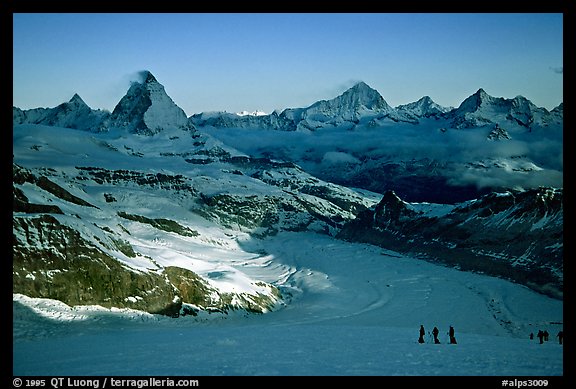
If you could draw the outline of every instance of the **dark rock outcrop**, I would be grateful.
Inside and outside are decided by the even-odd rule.
[[[456,205],[448,212],[435,216],[419,210],[418,205],[404,202],[392,192],[387,192],[375,208],[360,213],[356,219],[345,224],[337,237],[346,240],[370,243],[425,259],[450,265],[464,270],[480,272],[505,278],[525,285],[540,292],[561,299],[563,292],[563,189],[539,188],[525,191],[510,191],[503,193],[492,193],[475,200]]]

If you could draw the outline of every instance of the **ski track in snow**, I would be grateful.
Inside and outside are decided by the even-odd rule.
[[[555,336],[562,323],[562,302],[537,294],[522,286],[486,276],[463,272],[395,254],[373,246],[341,242],[329,237],[308,233],[280,233],[274,238],[239,241],[247,256],[231,255],[230,266],[240,268],[251,278],[273,280],[285,291],[292,290],[293,298],[283,309],[262,315],[215,314],[194,318],[189,316],[176,319],[125,310],[110,310],[94,307],[69,307],[50,300],[14,296],[13,373],[17,375],[136,375],[214,376],[321,375],[435,376],[506,375],[549,376],[563,375],[563,346],[559,345]],[[441,345],[416,343],[420,323],[430,332],[435,325],[440,329]],[[541,345],[527,337],[530,332],[536,333],[539,328],[547,328],[552,340]],[[451,324],[456,330],[457,345],[447,345],[447,330]],[[256,251],[267,254],[248,256]]]

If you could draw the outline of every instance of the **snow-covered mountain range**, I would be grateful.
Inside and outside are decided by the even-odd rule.
[[[379,244],[473,270],[503,276],[558,297],[562,295],[562,222],[561,157],[547,158],[562,142],[562,105],[550,113],[521,97],[512,99],[494,98],[480,90],[455,109],[440,107],[429,98],[392,109],[377,91],[361,82],[334,99],[266,115],[204,113],[187,117],[150,72],[141,72],[142,80],[133,83],[112,113],[89,108],[78,95],[57,107],[25,110],[13,107],[14,185],[13,262],[14,292],[32,297],[56,299],[71,305],[96,305],[135,309],[174,316],[215,312],[266,312],[282,308],[298,295],[298,286],[287,281],[299,268],[283,267],[283,279],[261,279],[255,269],[283,265],[271,262],[268,253],[243,250],[243,239],[258,239],[284,232],[310,232]],[[441,217],[413,211],[413,197],[437,198],[446,211]],[[486,182],[478,187],[487,192],[495,187],[507,189],[506,193],[455,204],[460,199],[481,192],[474,189],[479,176]],[[389,193],[381,189],[398,188],[397,210],[389,214]],[[497,241],[505,232],[514,245]],[[543,180],[549,189],[519,190],[542,186]],[[459,254],[448,261],[449,253]]]
[[[248,154],[293,161],[310,173],[324,180],[347,186],[362,188],[380,193],[393,190],[406,200],[451,203],[470,200],[494,190],[527,189],[543,186],[562,187],[563,103],[551,111],[538,107],[522,96],[509,99],[492,97],[481,88],[455,108],[439,106],[427,95],[416,102],[391,108],[378,92],[361,82],[332,100],[320,101],[306,108],[295,108],[256,117],[249,117],[217,112],[192,115],[189,120],[197,127],[226,143]]]
[[[476,198],[493,190],[528,189],[543,186],[561,187],[563,183],[563,103],[551,111],[536,106],[523,96],[510,99],[490,96],[481,88],[455,108],[439,106],[428,95],[413,103],[392,108],[378,92],[361,81],[334,99],[319,101],[305,108],[291,108],[266,114],[259,112],[255,114],[216,112],[194,114],[188,118],[166,93],[163,87],[150,72],[143,71],[140,82],[134,82],[112,113],[91,109],[76,95],[68,102],[54,108],[41,108],[23,111],[16,107],[12,108],[14,124],[40,124],[85,130],[98,133],[123,128],[133,133],[153,134],[165,129],[197,129],[248,155],[294,162],[318,178],[345,186],[361,188],[380,193],[392,190],[407,201],[423,201],[452,204]]]

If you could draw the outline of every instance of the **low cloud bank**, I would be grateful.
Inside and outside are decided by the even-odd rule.
[[[258,156],[272,156],[278,159],[305,162],[306,166],[316,165],[319,170],[332,166],[352,165],[355,170],[365,163],[398,160],[405,161],[429,159],[445,162],[452,167],[444,172],[452,185],[475,185],[479,188],[494,187],[510,187],[527,188],[541,186],[563,187],[563,151],[562,132],[538,133],[521,133],[513,135],[513,139],[491,141],[487,139],[489,129],[481,128],[460,130],[450,129],[444,131],[432,126],[417,126],[400,124],[394,127],[365,128],[357,130],[333,129],[324,129],[311,133],[288,132],[264,130],[219,129],[211,133],[224,142],[248,154]]]

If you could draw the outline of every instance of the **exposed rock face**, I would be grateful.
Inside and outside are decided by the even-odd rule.
[[[69,101],[54,108],[40,108],[25,110],[13,107],[13,124],[39,124],[99,132],[118,130],[149,136],[161,133],[176,138],[175,130],[185,130],[194,139],[193,146],[200,144],[200,128],[219,139],[218,129],[230,128],[234,130],[277,130],[296,134],[284,134],[276,140],[267,140],[254,151],[242,149],[247,145],[235,134],[224,139],[226,144],[252,155],[291,161],[305,167],[307,172],[327,181],[346,186],[361,188],[380,193],[393,190],[409,201],[454,203],[476,198],[489,192],[515,188],[532,188],[539,185],[562,187],[562,164],[540,151],[544,143],[555,152],[561,153],[563,118],[563,103],[550,111],[536,106],[522,95],[509,99],[491,96],[482,89],[465,99],[457,108],[439,106],[428,95],[410,104],[391,107],[378,92],[361,81],[333,99],[318,101],[307,107],[292,108],[261,115],[240,115],[223,112],[209,112],[196,114],[188,118],[167,94],[164,88],[149,71],[141,71],[139,80],[134,82],[112,113],[90,109],[77,94]],[[317,145],[300,151],[285,141],[304,134],[319,137]],[[325,164],[324,156],[329,148],[347,156],[353,163]],[[435,150],[453,150],[452,142],[471,148],[458,155],[448,152],[444,154]],[[516,141],[515,147],[503,148],[499,141]],[[489,144],[469,141],[476,133]],[[363,140],[368,131],[376,136],[373,143]],[[204,163],[203,159],[190,157],[190,163]],[[340,131],[339,137],[332,137],[331,131]],[[423,141],[425,147],[411,148]],[[481,174],[476,170],[483,165]]]
[[[419,210],[417,206],[404,202],[392,192],[386,193],[381,201],[375,208],[361,213],[358,218],[346,224],[338,235],[342,239],[376,244],[386,248],[440,262],[466,270],[476,271],[510,279],[555,297],[561,297],[563,293],[563,189],[540,188],[521,192],[492,193],[475,200],[459,204],[441,215],[433,215]]]
[[[59,223],[57,219],[49,215],[42,215],[37,217],[23,218],[14,218],[13,279],[13,293],[20,293],[33,297],[39,297],[59,300],[69,305],[90,305],[97,304],[107,307],[128,307],[152,313],[162,313],[173,314],[178,313],[180,307],[175,302],[181,303],[178,290],[160,274],[153,272],[137,272],[122,266],[118,261],[84,239],[74,230]]]
[[[391,189],[408,201],[452,204],[476,198],[492,191],[543,186],[562,187],[562,165],[538,150],[544,144],[555,150],[550,154],[561,153],[563,117],[563,104],[550,111],[536,106],[524,97],[518,96],[511,99],[491,96],[481,89],[463,101],[457,108],[439,106],[427,95],[415,102],[391,108],[376,90],[361,82],[333,99],[319,101],[305,108],[291,108],[267,115],[245,116],[217,112],[194,115],[191,119],[197,127],[248,154],[291,161],[305,168],[307,172],[323,180],[350,187],[361,188],[380,193]],[[265,130],[291,132],[277,136],[259,138],[256,147],[241,140],[240,131],[252,136]],[[343,158],[338,160],[324,157],[335,152]],[[307,146],[298,149],[295,142],[301,142]],[[315,141],[310,146],[304,135]],[[510,141],[510,147],[503,147],[506,141]]]
[[[96,225],[84,220],[82,216],[95,212],[103,219],[109,218],[110,210],[100,208],[73,194],[54,182],[63,177],[54,169],[40,169],[36,172],[14,164],[13,171],[14,214],[13,219],[13,292],[33,297],[55,299],[70,305],[100,305],[105,307],[130,308],[152,313],[174,316],[189,314],[196,315],[200,310],[227,313],[233,310],[242,310],[253,313],[262,313],[275,309],[282,297],[276,287],[263,282],[259,284],[256,292],[223,292],[214,287],[204,278],[190,270],[176,266],[162,266],[151,257],[139,253],[127,239],[131,234],[122,224],[122,220],[147,226],[161,232],[189,238],[198,237],[198,232],[171,219],[165,218],[153,218],[117,210],[116,217],[119,222],[116,226]],[[99,168],[78,168],[79,176],[66,178],[69,184],[91,181],[95,185],[132,186],[136,190],[162,191],[192,195],[196,194],[185,178],[179,175],[149,174],[125,170],[111,171]],[[119,202],[109,193],[103,193],[104,204],[114,206]],[[31,202],[25,192],[36,196],[36,202]],[[132,261],[143,264],[136,267],[127,265]],[[50,180],[45,173],[53,176]]]
[[[384,116],[392,114],[394,111],[377,91],[371,88],[365,82],[360,82],[349,89],[339,96],[331,100],[323,100],[316,103],[305,109],[302,114],[302,120],[306,120],[325,123],[338,118],[344,121],[356,123],[360,121],[361,116],[368,114],[375,116]]]
[[[110,116],[108,127],[116,127],[126,129],[132,133],[147,135],[152,135],[166,129],[184,129],[188,128],[188,119],[184,111],[173,102],[171,98],[167,95],[163,87],[150,72],[146,71],[141,73],[143,82],[134,82],[126,94],[117,105]]]
[[[221,293],[192,271],[174,266],[159,267],[145,271],[138,271],[122,265],[119,261],[85,239],[76,231],[62,224],[53,216],[45,214],[36,217],[15,217],[13,227],[13,293],[20,293],[32,297],[55,299],[70,305],[100,305],[105,307],[130,308],[156,314],[175,316],[183,314],[195,314],[202,308],[224,312],[241,309],[256,313],[260,313],[274,309],[276,301],[263,293],[258,295]],[[270,293],[280,299],[280,293],[269,285]],[[126,253],[131,249],[123,248]],[[138,255],[132,251],[130,255]]]
[[[247,114],[243,116],[221,112],[193,115],[190,119],[197,127],[208,126],[219,128],[239,128],[272,129],[286,131],[295,131],[299,130],[310,131],[326,126],[330,127],[347,126],[351,128],[363,121],[388,118],[394,121],[418,122],[413,115],[408,115],[403,111],[398,111],[391,107],[378,92],[363,82],[359,82],[334,99],[319,101],[305,108],[288,108],[280,113],[274,112],[268,115],[251,116]]]

